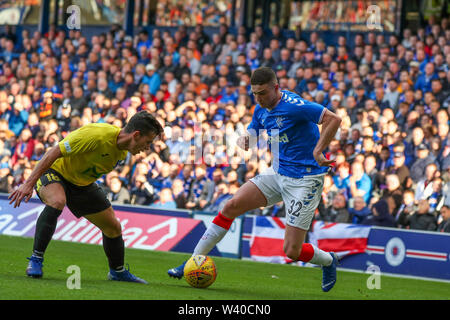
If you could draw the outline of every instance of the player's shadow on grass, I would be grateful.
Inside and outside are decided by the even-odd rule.
[[[219,293],[224,295],[224,299],[229,299],[229,295],[230,296],[236,297],[236,300],[251,300],[255,299],[268,300],[302,300],[302,295],[306,293],[301,292],[300,288],[298,292],[298,296],[293,297],[288,295],[281,297],[279,296],[275,297],[273,293],[269,291],[270,292],[253,291],[230,287],[218,287],[213,285],[205,289],[199,288],[194,288],[190,286],[184,281],[179,283],[161,283],[161,285],[178,288],[182,290],[188,290],[190,291],[195,290],[195,293],[202,294]],[[328,298],[321,292],[315,294],[311,294],[311,292],[307,292],[308,300],[322,300]],[[213,300],[217,299],[222,300],[220,297],[214,297]]]

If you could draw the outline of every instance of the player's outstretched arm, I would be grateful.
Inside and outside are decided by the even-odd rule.
[[[62,154],[59,145],[57,145],[44,154],[44,155],[32,172],[29,178],[13,192],[12,192],[8,198],[11,205],[14,201],[14,208],[19,207],[22,200],[28,202],[31,197],[33,193],[33,188],[37,181],[42,175],[46,171],[49,169],[56,159],[62,156]]]
[[[339,116],[332,112],[328,110],[326,110],[322,118],[321,125],[322,123],[322,128],[320,137],[313,152],[313,155],[315,159],[320,166],[329,166],[334,162],[334,158],[329,160],[324,157],[323,152],[328,146],[333,139],[340,125],[342,120]]]

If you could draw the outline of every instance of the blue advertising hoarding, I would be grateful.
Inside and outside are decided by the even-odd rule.
[[[381,272],[391,274],[424,278],[446,280],[450,281],[450,234],[446,233],[430,232],[423,231],[373,227],[369,234],[367,249],[365,253],[355,255],[351,255],[342,259],[340,267],[345,268],[365,271],[370,265],[375,265],[379,267]]]

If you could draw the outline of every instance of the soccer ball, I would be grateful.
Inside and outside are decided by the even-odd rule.
[[[211,285],[215,281],[217,273],[214,261],[208,256],[200,255],[195,255],[190,258],[186,263],[184,269],[184,276],[188,284],[196,288],[206,288]]]

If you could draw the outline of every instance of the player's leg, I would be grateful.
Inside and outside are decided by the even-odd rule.
[[[45,205],[44,209],[39,216],[37,220],[33,245],[33,251],[31,257],[27,258],[31,261],[28,264],[26,272],[28,276],[37,278],[42,277],[43,273],[42,271],[44,254],[51,240],[56,228],[58,219],[66,203],[66,199],[65,190],[59,177],[51,173],[46,172],[38,181],[36,187],[37,194]]]
[[[103,239],[102,240],[105,253],[108,259],[109,267],[114,270],[122,270],[124,267],[124,242],[122,237],[121,226],[115,215],[112,206],[98,213],[86,215],[83,217],[99,228],[102,232]]]
[[[217,243],[221,241],[228,231],[235,218],[247,212],[256,208],[263,207],[281,201],[281,195],[278,190],[279,187],[276,182],[276,175],[270,167],[264,174],[259,175],[242,185],[233,197],[225,205],[222,211],[218,213],[197,244],[192,255],[207,255]],[[179,266],[168,270],[169,276],[180,279],[183,277],[184,263]]]
[[[124,244],[121,231],[121,225],[117,219],[109,201],[98,185],[95,183],[87,186],[81,187],[70,185],[71,189],[70,197],[67,200],[67,206],[77,218],[84,217],[100,229],[103,235],[103,246],[111,269],[123,269],[124,265]]]
[[[286,230],[285,234],[284,247],[283,246],[284,251],[289,258],[295,261],[300,261],[307,262],[318,265],[323,266],[330,266],[333,260],[331,254],[320,249],[313,245],[309,243],[304,243],[304,240],[308,231],[303,229],[288,225],[286,225]]]
[[[76,217],[83,217],[99,228],[102,232],[103,238],[103,248],[108,260],[109,268],[108,279],[113,280],[146,283],[147,282],[131,274],[124,266],[125,247],[122,235],[121,225],[116,217],[111,205],[104,192],[95,182],[90,185],[82,187],[71,185],[71,193],[67,200],[67,206]]]
[[[107,257],[110,270],[108,274],[108,279],[110,280],[134,282],[146,284],[148,283],[144,280],[139,278],[130,273],[124,266],[125,248],[122,233],[121,226],[111,206],[100,212],[92,214],[88,214],[84,216],[86,219],[98,227],[102,231],[103,239],[103,245],[104,251]]]
[[[217,243],[221,241],[228,231],[234,219],[248,211],[261,207],[266,206],[267,202],[266,198],[259,188],[252,182],[248,181],[237,191],[233,198],[228,201],[221,212],[219,212],[207,229],[194,250],[193,255],[207,255],[214,247]]]
[[[323,291],[328,291],[333,287],[336,280],[336,267],[337,259],[334,253],[325,252],[312,244],[308,243],[304,243],[305,238],[321,196],[323,184],[323,176],[317,177],[306,177],[299,179],[283,178],[283,198],[286,208],[286,229],[284,245],[284,251],[289,258],[295,261],[302,261],[322,266],[323,270],[323,276],[322,287]]]
[[[38,194],[43,203],[46,205],[36,222],[36,229],[33,250],[34,254],[43,256],[46,249],[54,233],[57,224],[57,220],[65,206],[66,202],[66,198],[65,191],[62,185],[58,183],[54,183],[41,187]]]

